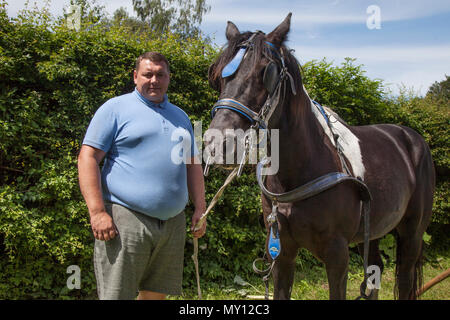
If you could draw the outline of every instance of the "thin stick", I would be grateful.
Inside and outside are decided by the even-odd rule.
[[[448,269],[434,278],[428,282],[421,288],[417,290],[416,295],[419,296],[423,294],[424,292],[428,290],[432,287],[445,279],[450,276],[450,268]]]
[[[5,170],[16,172],[23,173],[25,172],[22,170],[17,169],[3,166],[0,166],[0,169]]]
[[[199,269],[198,258],[198,238],[194,238],[193,240],[194,246],[194,252],[192,256],[190,257],[193,259],[195,267],[198,295],[199,300],[203,299],[202,298],[201,288],[200,283]]]

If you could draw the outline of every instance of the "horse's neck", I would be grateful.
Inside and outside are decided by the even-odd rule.
[[[311,101],[304,87],[290,102],[290,108],[285,108],[289,114],[284,114],[280,126],[279,170],[277,176],[278,180],[285,189],[291,189],[314,179],[324,174],[336,169],[336,164],[332,150],[325,144],[322,130],[311,108]],[[296,111],[298,114],[294,115]]]

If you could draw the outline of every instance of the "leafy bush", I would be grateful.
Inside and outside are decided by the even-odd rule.
[[[429,96],[423,98],[419,98],[404,89],[399,96],[390,100],[386,121],[405,125],[414,129],[423,136],[430,147],[437,175],[436,191],[435,192],[432,222],[442,226],[441,232],[445,232],[446,228],[450,225],[450,206],[449,202],[450,196],[450,161],[449,157],[450,151],[450,101],[436,100]],[[436,225],[431,227],[436,233],[439,229]]]
[[[381,80],[374,80],[367,77],[362,65],[355,65],[355,59],[346,58],[341,67],[337,67],[328,62],[324,59],[320,61],[315,60],[305,63],[302,67],[304,84],[310,97],[323,105],[329,106],[341,116],[345,121],[351,125],[356,125],[371,124],[383,122],[384,111],[386,108],[386,103],[384,99],[385,91]]]

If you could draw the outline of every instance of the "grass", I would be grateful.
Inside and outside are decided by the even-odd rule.
[[[294,283],[292,290],[291,299],[296,300],[328,300],[328,284],[324,265],[318,262],[311,264],[302,263],[299,258],[297,261],[297,265]],[[206,283],[202,282],[202,298],[205,300],[248,300],[255,299],[255,296],[259,296],[263,299],[265,288],[261,278],[255,275],[243,280],[238,277],[233,284],[223,285],[212,283]],[[423,269],[424,284],[450,267],[450,252],[444,253],[434,253],[426,256]],[[359,256],[352,255],[349,268],[347,287],[347,299],[355,299],[359,294],[359,287],[363,278],[362,265],[358,263]],[[395,265],[387,260],[385,266],[381,281],[381,287],[379,293],[379,300],[394,300],[395,269]],[[450,300],[450,278],[447,278],[424,293],[420,298],[423,300]],[[198,299],[196,286],[191,288],[185,288],[182,296],[176,297],[168,297],[171,299],[190,299],[194,300]],[[273,294],[273,284],[271,281],[269,292]]]

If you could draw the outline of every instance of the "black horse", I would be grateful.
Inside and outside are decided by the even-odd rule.
[[[348,179],[324,189],[305,199],[277,203],[268,195],[267,190],[274,194],[283,194],[333,172],[342,172],[358,179],[369,190],[372,197],[370,213],[370,248],[368,255],[368,264],[378,266],[382,272],[383,265],[378,248],[379,239],[391,231],[397,234],[396,294],[401,299],[415,299],[421,275],[422,238],[431,218],[435,178],[433,163],[428,146],[421,136],[411,129],[403,126],[386,124],[359,126],[348,126],[329,110],[325,110],[311,100],[303,86],[298,62],[284,43],[290,28],[291,13],[281,24],[267,35],[260,31],[241,33],[232,22],[228,22],[226,33],[228,44],[209,71],[210,84],[220,92],[220,99],[213,108],[213,117],[210,127],[225,133],[227,129],[269,128],[279,130],[279,172],[267,176],[263,185],[262,204],[268,236],[274,221],[277,226],[276,232],[281,243],[281,251],[273,267],[274,299],[289,299],[294,278],[295,260],[299,248],[306,248],[325,264],[330,290],[329,299],[345,299],[348,269],[350,243],[358,243],[361,250],[364,242],[364,226],[361,205],[361,186]],[[224,145],[218,147],[216,142],[206,143],[206,150],[215,151],[225,158]],[[379,295],[376,289],[373,298]],[[274,208],[276,215],[271,216]]]

